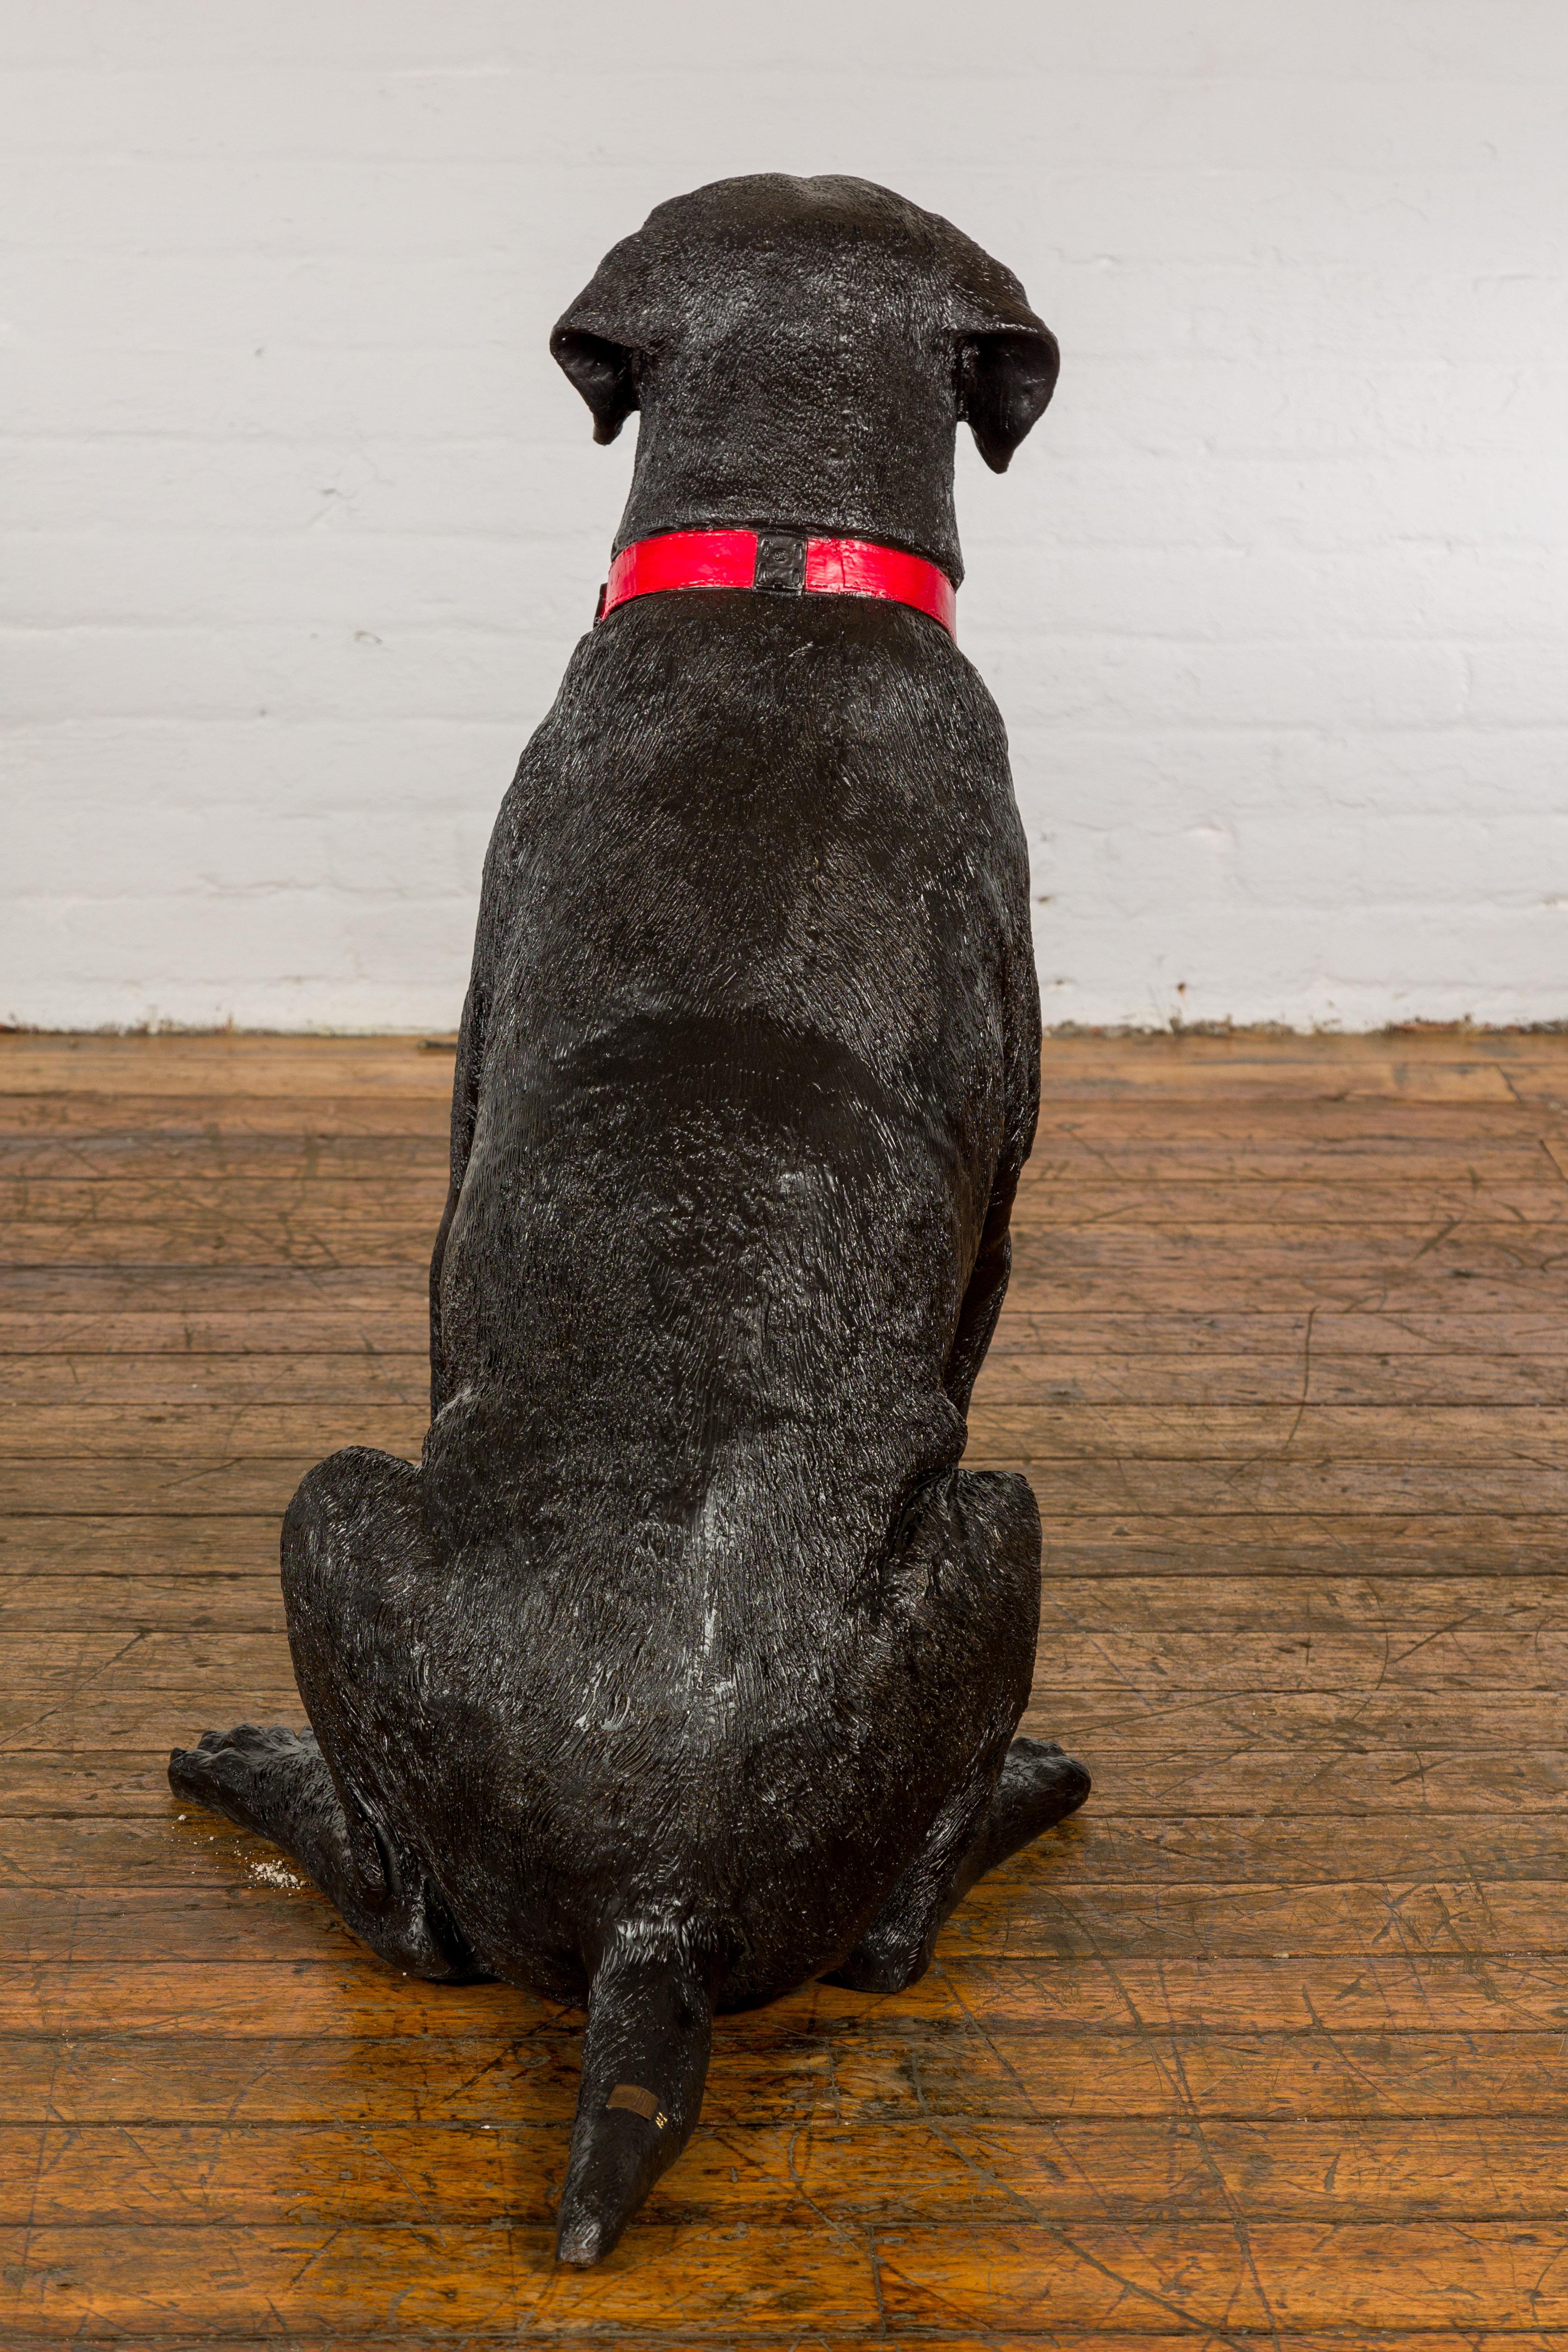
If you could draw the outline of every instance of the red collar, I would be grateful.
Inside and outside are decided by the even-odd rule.
[[[791,532],[718,530],[663,534],[631,543],[613,558],[595,622],[626,601],[651,593],[685,589],[737,588],[782,593],[849,594],[896,601],[922,611],[956,636],[956,593],[950,580],[936,564],[899,550],[853,538],[810,538]]]

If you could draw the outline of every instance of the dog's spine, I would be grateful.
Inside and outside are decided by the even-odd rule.
[[[710,2054],[713,1970],[704,1937],[686,1924],[632,1920],[620,1924],[609,1937],[591,1979],[580,2088],[559,2212],[557,2250],[561,2262],[589,2266],[608,2253],[657,2179],[684,2149],[699,2116]]]

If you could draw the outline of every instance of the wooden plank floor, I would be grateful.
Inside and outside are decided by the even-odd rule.
[[[448,1055],[409,1041],[0,1039],[0,1181],[9,1267],[0,1302],[4,2064],[0,2078],[0,2345],[64,2337],[175,2347],[487,2347],[525,2337],[645,2347],[1054,2346],[1063,2351],[1568,2347],[1568,1832],[1561,1695],[1568,1653],[1568,1038],[1437,1034],[1354,1040],[1053,1040],[1041,1135],[1019,1214],[1016,1284],[974,1414],[971,1461],[1028,1468],[1047,1528],[1043,1625],[1032,1728],[1068,1738],[1096,1776],[1088,1811],[976,1890],[917,1990],[876,2002],[822,1987],[719,2028],[703,2129],[603,2269],[558,2273],[549,2252],[582,2021],[510,1991],[407,1983],[363,1954],[273,1852],[170,1802],[163,1755],[207,1724],[298,1717],[276,1591],[277,1520],[302,1469],[347,1440],[415,1453],[423,1428],[423,1284],[441,1197]]]

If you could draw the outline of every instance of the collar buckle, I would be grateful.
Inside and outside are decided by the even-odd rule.
[[[807,541],[803,534],[771,530],[757,532],[757,553],[754,589],[767,593],[800,595],[804,593],[806,568]]]

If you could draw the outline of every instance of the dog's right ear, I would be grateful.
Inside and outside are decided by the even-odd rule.
[[[957,416],[968,424],[984,462],[998,474],[1006,469],[1013,454],[1051,402],[1061,365],[1058,341],[1030,306],[1018,278],[972,243],[953,232],[957,249],[956,309],[953,321],[957,336]]]
[[[640,290],[645,276],[645,252],[640,234],[622,241],[607,256],[589,285],[555,326],[550,335],[550,352],[589,407],[594,419],[594,440],[601,445],[613,442],[627,416],[639,407],[638,374],[643,351]]]
[[[1005,471],[1017,447],[1050,404],[1060,369],[1060,351],[1055,337],[1042,324],[1028,329],[1015,328],[966,339],[961,346],[959,372],[959,416],[969,423],[975,442],[986,464],[996,473]]]

